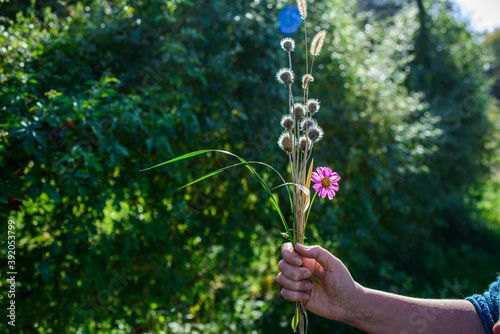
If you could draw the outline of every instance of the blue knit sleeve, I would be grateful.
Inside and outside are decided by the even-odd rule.
[[[470,301],[474,306],[482,322],[487,334],[493,334],[492,330],[493,326],[499,319],[499,313],[500,291],[499,293],[500,285],[500,275],[496,281],[491,284],[488,291],[481,295],[477,294],[466,298],[466,300]]]

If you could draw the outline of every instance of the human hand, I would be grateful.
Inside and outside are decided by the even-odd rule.
[[[290,301],[298,301],[303,302],[305,307],[312,312],[323,317],[341,321],[349,316],[360,305],[363,293],[363,288],[353,280],[348,270],[340,260],[324,249],[319,246],[307,247],[297,243],[295,252],[290,242],[282,245],[282,253],[283,259],[278,265],[280,272],[277,277],[278,283],[283,286],[281,293],[284,298]],[[308,279],[313,275],[319,280],[319,285]]]

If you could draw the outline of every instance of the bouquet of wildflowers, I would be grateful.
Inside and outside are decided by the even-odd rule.
[[[181,188],[194,184],[231,168],[239,166],[244,166],[256,176],[267,193],[279,215],[285,229],[283,236],[291,241],[293,246],[297,243],[303,243],[305,238],[305,231],[311,207],[317,195],[332,200],[339,188],[338,184],[340,176],[327,167],[318,167],[314,173],[312,153],[315,144],[323,138],[324,133],[315,118],[320,109],[320,102],[316,99],[309,97],[310,87],[314,79],[312,75],[314,61],[321,51],[326,35],[326,31],[320,31],[313,37],[308,51],[307,28],[305,32],[306,57],[305,72],[300,81],[301,90],[300,98],[294,98],[293,87],[296,77],[292,67],[292,54],[295,50],[295,41],[290,38],[284,38],[281,42],[281,47],[288,55],[288,67],[280,69],[276,75],[277,80],[288,90],[289,96],[287,111],[281,118],[282,133],[278,140],[278,144],[288,157],[291,181],[287,182],[283,176],[274,168],[268,164],[256,161],[248,161],[233,153],[222,150],[205,149],[189,153],[146,169],[150,169],[211,152],[218,152],[238,158],[239,162],[212,172],[189,183]],[[286,219],[271,191],[282,186],[286,187],[292,214],[293,228],[289,228]],[[297,301],[291,325],[294,331],[307,332],[307,313],[302,303]],[[265,166],[276,173],[283,183],[271,189],[253,167],[258,165]],[[307,0],[297,0],[297,5],[301,18],[305,21],[307,17]],[[315,192],[311,200],[310,188],[311,182],[314,182],[313,188]],[[311,63],[309,66],[309,51],[311,58]],[[311,280],[319,283],[313,276]]]
[[[338,184],[340,176],[327,167],[319,167],[312,173],[313,167],[312,151],[315,144],[322,139],[324,134],[323,130],[318,124],[315,118],[320,108],[320,102],[316,99],[309,97],[310,86],[314,79],[312,73],[315,58],[320,54],[326,35],[325,31],[318,32],[312,39],[309,52],[312,58],[310,67],[309,60],[307,34],[307,28],[304,23],[306,51],[306,72],[303,76],[300,83],[302,87],[302,103],[296,102],[291,88],[295,80],[295,75],[292,68],[292,53],[295,49],[295,41],[290,38],[286,38],[281,41],[281,48],[288,53],[289,67],[280,69],[276,76],[278,81],[288,89],[289,97],[288,113],[282,117],[281,124],[284,130],[278,141],[279,146],[288,155],[293,189],[293,226],[291,239],[293,245],[298,242],[303,243],[306,226],[311,206],[317,194],[323,198],[328,197],[330,201],[335,197],[335,193],[339,188]],[[307,314],[302,303],[297,303],[292,321],[292,327],[296,332],[299,328],[301,333],[307,330]],[[301,17],[305,23],[307,16],[307,0],[297,0],[297,4]],[[311,202],[309,190],[311,181],[315,183],[313,187],[316,192]]]

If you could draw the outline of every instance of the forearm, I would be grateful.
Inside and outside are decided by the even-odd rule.
[[[472,303],[465,300],[440,300],[411,298],[370,289],[364,289],[363,296],[358,304],[358,308],[349,312],[344,322],[372,334],[382,333],[387,334],[393,333],[398,334],[428,333],[485,334],[483,326]]]

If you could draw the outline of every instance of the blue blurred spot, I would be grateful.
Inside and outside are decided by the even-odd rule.
[[[288,5],[281,10],[278,16],[278,27],[282,33],[288,34],[292,34],[298,30],[300,26],[302,21],[299,10],[298,10],[297,6],[293,5]]]

